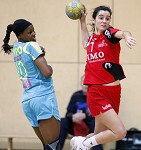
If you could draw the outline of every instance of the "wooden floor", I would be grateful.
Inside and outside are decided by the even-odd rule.
[[[35,142],[34,140],[34,142],[29,144],[28,142],[28,145],[25,141],[25,143],[23,143],[20,141],[17,142],[17,140],[13,140],[13,149],[11,150],[43,150],[42,147],[42,146],[38,140]],[[2,141],[0,138],[0,150],[10,150],[8,147],[7,149],[8,145],[6,140],[4,140]],[[70,143],[70,139],[67,139],[64,146],[63,150],[70,150],[70,145],[69,147]]]
[[[13,150],[43,150],[42,145],[38,139],[33,139],[33,141],[32,141],[28,139],[28,144],[27,141],[26,141],[19,139],[18,142],[16,138],[14,141],[13,139],[14,144],[13,145]],[[8,140],[4,139],[2,140],[0,137],[0,150],[8,150],[7,147],[8,146],[7,141]],[[110,144],[103,145],[104,149],[105,150],[114,150],[115,146],[115,143],[108,143]],[[67,139],[65,142],[65,144],[63,150],[70,150],[70,139]]]

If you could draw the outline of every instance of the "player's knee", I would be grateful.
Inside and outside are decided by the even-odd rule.
[[[126,136],[127,132],[128,131],[124,128],[122,128],[118,130],[117,135],[117,140],[121,140],[122,139]]]

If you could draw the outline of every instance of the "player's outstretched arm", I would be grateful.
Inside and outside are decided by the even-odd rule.
[[[132,34],[128,31],[120,31],[116,32],[114,36],[117,38],[124,39],[127,46],[131,49],[136,43],[136,39],[132,37]]]
[[[85,50],[87,45],[87,44],[89,36],[89,35],[86,23],[86,15],[87,17],[86,8],[83,12],[82,10],[82,15],[80,19],[81,30],[82,36],[82,43]]]

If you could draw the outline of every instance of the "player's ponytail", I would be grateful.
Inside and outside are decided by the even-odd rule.
[[[4,44],[2,45],[2,49],[5,53],[10,54],[11,52],[11,50],[13,46],[12,46],[8,44],[10,39],[10,35],[13,30],[12,27],[14,26],[11,24],[10,23],[7,27],[6,34],[4,40],[3,39]]]

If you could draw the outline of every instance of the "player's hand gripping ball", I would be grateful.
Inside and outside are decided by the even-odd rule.
[[[82,12],[81,11],[85,9],[83,4],[77,0],[73,0],[67,4],[66,7],[65,11],[67,16],[71,19],[73,20],[80,19],[82,15]]]

